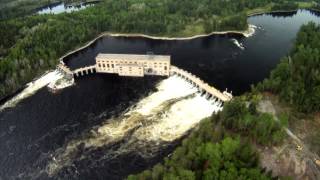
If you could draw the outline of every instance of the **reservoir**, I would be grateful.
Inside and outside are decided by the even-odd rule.
[[[5,179],[120,179],[154,165],[170,154],[188,132],[199,123],[202,118],[210,115],[216,106],[198,95],[193,87],[175,76],[171,78],[147,76],[143,78],[131,78],[108,74],[95,74],[76,79],[75,85],[54,93],[49,91],[47,87],[37,88],[38,82],[32,83],[33,88],[23,97],[11,102],[11,107],[0,110],[0,177]],[[226,89],[233,91],[233,95],[239,95],[250,89],[250,85],[258,82],[269,76],[270,71],[279,63],[280,58],[287,55],[294,42],[295,37],[301,25],[311,21],[320,23],[319,13],[302,10],[295,13],[283,13],[259,15],[248,18],[249,23],[256,26],[254,34],[250,37],[245,37],[235,34],[212,36],[187,40],[154,40],[145,38],[103,37],[87,48],[73,54],[64,59],[65,63],[72,69],[95,63],[95,58],[98,53],[146,54],[148,52],[171,55],[171,63],[196,75],[211,85],[222,91]]]

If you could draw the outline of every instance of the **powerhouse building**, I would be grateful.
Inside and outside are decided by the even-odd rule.
[[[149,75],[170,76],[170,60],[171,62],[170,56],[162,55],[155,55],[151,54],[146,55],[126,54],[99,54],[96,58],[96,73],[114,73],[120,76],[133,76],[142,77],[145,75]]]

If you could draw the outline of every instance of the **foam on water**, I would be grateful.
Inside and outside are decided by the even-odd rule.
[[[53,81],[48,84],[48,88],[54,91],[60,90],[73,85],[75,82],[73,78],[70,80],[63,77],[60,78]]]
[[[0,107],[0,111],[1,111],[6,108],[13,107],[17,104],[22,100],[34,94],[40,89],[44,87],[50,83],[51,82],[62,77],[57,71],[52,71],[45,74],[39,78],[27,84],[27,87],[21,92],[6,102]]]
[[[138,104],[136,110],[139,113],[143,115],[147,115],[151,113],[151,111],[162,103],[173,98],[177,98],[185,96],[196,92],[197,90],[198,89],[192,87],[190,84],[185,81],[181,80],[178,76],[173,76],[161,82],[157,87],[158,91],[145,98],[141,101]]]
[[[180,138],[199,123],[201,119],[209,116],[214,112],[221,110],[220,104],[201,96],[194,87],[193,87],[184,80],[176,76],[172,76],[167,79],[160,82],[157,86],[158,91],[144,98],[134,106],[126,113],[112,119],[106,119],[105,123],[99,126],[94,128],[88,133],[70,141],[60,148],[55,151],[52,155],[52,160],[48,163],[45,171],[49,176],[53,176],[65,167],[72,166],[74,161],[87,158],[85,154],[81,155],[80,159],[77,156],[79,149],[86,149],[86,152],[102,147],[107,147],[120,142],[120,146],[116,148],[108,148],[100,160],[109,160],[128,153],[134,152],[145,158],[153,157],[155,153],[159,151],[167,144]],[[126,138],[126,141],[121,141]]]
[[[254,35],[257,28],[257,26],[250,24],[249,25],[248,31],[244,33],[244,36],[248,38],[249,37],[253,36]]]
[[[0,111],[4,110],[6,108],[10,108],[15,107],[18,103],[24,99],[29,97],[36,93],[37,91],[46,86],[50,87],[48,88],[56,87],[56,89],[62,89],[66,87],[73,85],[73,81],[68,81],[64,79],[64,75],[63,75],[56,70],[55,71],[51,71],[47,73],[46,73],[39,78],[27,84],[27,87],[19,93],[9,100],[5,102],[1,107],[0,105]],[[58,81],[59,83],[60,84],[56,85]]]
[[[246,49],[245,48],[242,43],[241,43],[236,39],[231,39],[232,42],[238,47],[242,50]]]
[[[154,141],[166,141],[168,142],[173,141],[179,138],[187,132],[191,128],[198,124],[200,120],[211,115],[213,112],[218,110],[217,104],[213,104],[204,97],[201,97],[200,94],[196,94],[195,96],[181,100],[172,105],[161,117],[161,121],[151,126],[148,126],[144,128],[139,129],[137,133],[137,137],[141,140]]]

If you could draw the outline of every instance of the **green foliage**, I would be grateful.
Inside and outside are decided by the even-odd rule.
[[[248,136],[257,142],[264,145],[272,143],[278,143],[282,140],[285,135],[285,131],[281,128],[287,124],[287,119],[284,115],[279,122],[275,120],[272,115],[264,113],[258,113],[255,108],[255,102],[250,102],[247,109],[245,102],[239,98],[236,98],[231,101],[225,104],[224,109],[221,114],[221,118],[220,120],[223,126],[228,129],[235,132],[239,133],[244,136]]]
[[[299,32],[294,46],[290,54],[290,57],[283,58],[279,65],[272,71],[269,79],[265,79],[263,83],[258,84],[257,88],[262,91],[270,91],[279,94],[280,98],[284,101],[296,106],[299,111],[306,112],[312,112],[319,111],[320,107],[320,76],[319,72],[320,66],[320,26],[311,22],[306,25],[302,26]]]
[[[273,11],[284,10],[297,10],[299,6],[296,2],[288,1],[282,1],[278,3],[273,6],[272,9]]]
[[[318,2],[316,2],[312,7],[313,9],[318,10],[320,11],[320,1]]]
[[[215,179],[272,179],[258,167],[258,154],[249,144],[241,142],[239,138],[233,138],[227,137],[215,143],[211,141],[204,141],[197,145],[189,146],[188,144],[192,142],[192,138],[185,143],[175,151],[170,159],[166,159],[164,165],[158,164],[150,170],[147,170],[137,175],[131,175],[127,178],[130,180],[145,179],[155,180],[166,179],[170,180],[172,179],[183,180],[206,179],[210,180]],[[188,152],[195,152],[193,157],[185,156]],[[181,161],[188,161],[189,165],[182,164]],[[184,150],[184,154],[180,152]]]

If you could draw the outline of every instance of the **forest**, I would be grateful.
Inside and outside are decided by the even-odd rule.
[[[312,8],[316,10],[320,11],[320,0],[318,3],[314,4]]]
[[[282,101],[295,106],[298,111],[309,113],[310,112],[317,112],[320,108],[320,70],[320,25],[311,22],[306,25],[302,26],[297,36],[295,44],[288,57],[284,57],[275,69],[271,73],[270,77],[257,85],[257,88],[261,91],[268,91],[279,95]]]
[[[36,77],[48,70],[54,68],[58,61],[59,57],[71,50],[82,45],[102,32],[139,33],[161,36],[188,36],[206,33],[213,31],[234,30],[243,30],[247,28],[247,11],[253,9],[282,2],[277,0],[232,0],[228,1],[212,0],[213,1],[201,0],[190,1],[182,0],[166,0],[168,1],[156,0],[151,1],[145,0],[124,0],[120,1],[110,0],[105,0],[95,6],[76,12],[53,15],[40,15],[34,14],[0,21],[0,99],[14,92]],[[2,0],[1,2],[7,2],[7,0]]]
[[[274,11],[283,10],[295,10],[299,8],[297,7],[299,7],[297,3],[289,1],[287,2],[282,2],[278,3],[272,7],[273,12]]]
[[[259,156],[254,144],[269,145],[279,143],[283,140],[284,136],[283,124],[274,120],[270,114],[265,114],[257,112],[253,101],[242,97],[239,97],[225,104],[223,111],[215,115],[202,121],[199,126],[190,136],[183,140],[182,145],[175,150],[170,157],[165,158],[164,163],[159,163],[152,168],[144,171],[136,175],[129,175],[128,180],[134,180],[181,179],[254,179],[272,179],[271,172],[267,172],[259,166]],[[246,103],[252,104],[247,108]]]

